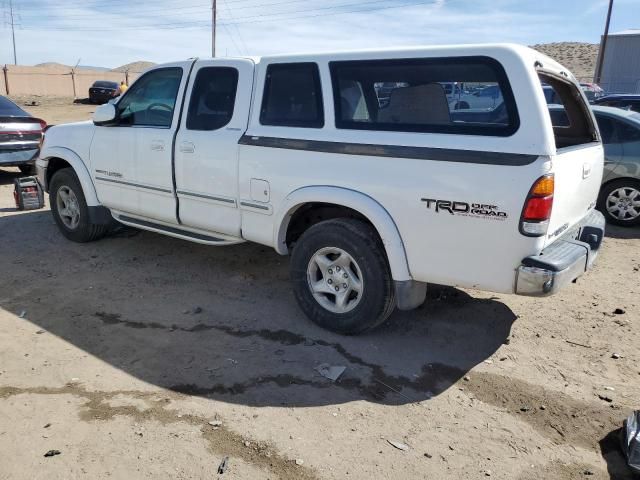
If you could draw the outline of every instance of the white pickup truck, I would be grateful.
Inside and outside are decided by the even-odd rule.
[[[97,108],[93,121],[58,126],[48,129],[37,165],[40,180],[50,194],[51,211],[64,236],[80,243],[100,238],[114,222],[214,246],[250,241],[270,246],[283,255],[291,254],[291,275],[294,295],[307,316],[325,328],[352,335],[382,323],[395,308],[412,309],[424,302],[427,282],[539,297],[550,294],[582,275],[594,262],[604,234],[604,218],[594,209],[602,176],[603,150],[596,123],[577,81],[563,66],[531,49],[515,45],[478,45],[245,58],[194,59],[157,66],[143,74],[116,103]],[[452,110],[443,86],[456,82],[481,84],[499,90],[500,105],[491,109]],[[552,86],[564,103],[570,126],[552,127],[541,83]]]

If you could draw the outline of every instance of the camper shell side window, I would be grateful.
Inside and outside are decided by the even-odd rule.
[[[420,132],[509,137],[519,129],[520,121],[517,106],[506,72],[500,62],[490,57],[478,56],[461,57],[419,58],[342,61],[329,62],[333,89],[336,128],[343,129],[408,132]]]

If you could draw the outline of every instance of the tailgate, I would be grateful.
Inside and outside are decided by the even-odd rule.
[[[553,171],[555,179],[555,188],[553,206],[545,245],[551,243],[563,233],[575,225],[592,210],[596,203],[600,188],[603,170],[603,150],[601,144],[593,143],[589,145],[584,145],[562,149],[552,159]]]

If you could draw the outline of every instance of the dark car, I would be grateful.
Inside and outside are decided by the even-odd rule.
[[[107,81],[96,81],[89,89],[89,101],[92,103],[98,103],[100,104],[108,102],[109,100],[118,96],[119,92],[119,86],[117,82]]]
[[[640,225],[640,113],[610,107],[592,106],[598,124],[605,152],[605,163],[601,188],[598,203],[598,207],[610,223],[625,226]],[[559,105],[550,105],[549,109],[554,127],[567,127],[569,122],[563,107]]]
[[[640,94],[609,94],[596,99],[593,103],[597,105],[614,107],[640,112]]]
[[[35,163],[43,137],[43,133],[47,126],[46,122],[32,116],[5,97],[0,96],[0,167],[19,167],[22,173],[35,174]]]

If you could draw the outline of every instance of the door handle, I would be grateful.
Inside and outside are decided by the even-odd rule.
[[[150,147],[152,151],[164,151],[164,147],[165,147],[164,141],[160,140],[153,140]]]
[[[181,143],[179,148],[181,153],[194,153],[195,151],[195,145],[191,142],[186,142],[186,141]]]

